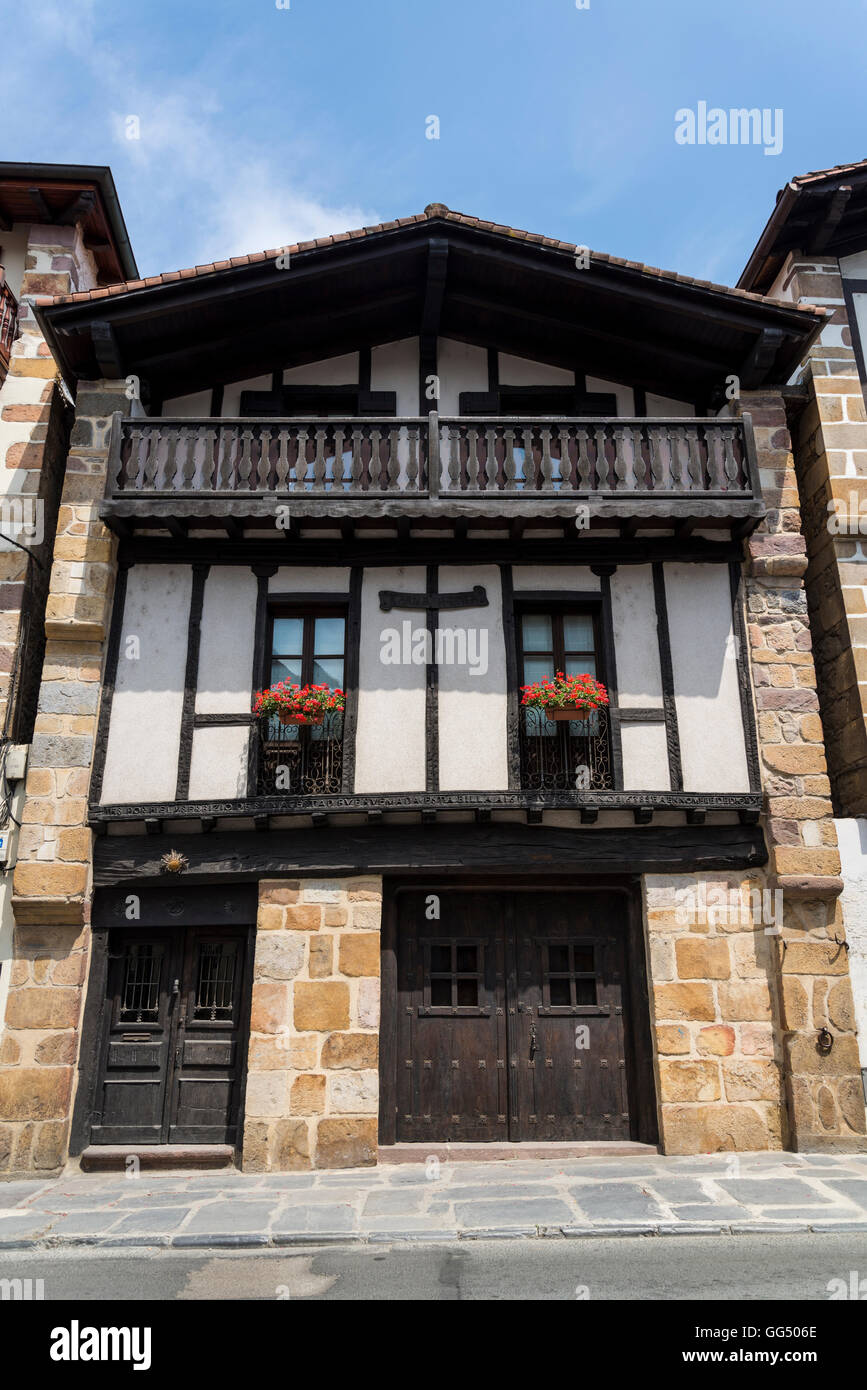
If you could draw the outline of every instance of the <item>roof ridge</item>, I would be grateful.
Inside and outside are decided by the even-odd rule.
[[[257,264],[262,264],[281,255],[297,255],[439,219],[458,225],[475,228],[553,250],[571,253],[586,249],[592,259],[607,265],[693,287],[765,304],[772,304],[825,315],[825,309],[811,305],[798,305],[754,292],[667,270],[644,263],[591,250],[578,245],[455,211],[440,203],[431,203],[421,213],[263,251],[253,252],[221,260],[58,296],[39,296],[36,301],[40,306],[62,305],[110,298],[191,278],[199,278]]]

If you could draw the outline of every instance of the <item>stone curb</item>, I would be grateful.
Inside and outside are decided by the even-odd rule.
[[[443,1242],[517,1239],[648,1238],[661,1237],[816,1234],[867,1234],[867,1221],[826,1221],[773,1222],[752,1221],[719,1223],[711,1222],[638,1224],[614,1226],[531,1226],[432,1231],[407,1230],[352,1232],[285,1232],[268,1235],[256,1233],[230,1234],[96,1236],[86,1235],[19,1237],[0,1241],[0,1253],[18,1251],[39,1252],[75,1248],[98,1249],[276,1249],[298,1246],[383,1244],[394,1243],[438,1244]]]

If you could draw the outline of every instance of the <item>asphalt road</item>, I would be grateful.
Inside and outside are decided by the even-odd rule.
[[[859,1272],[867,1296],[867,1235],[804,1235],[535,1240],[460,1241],[436,1245],[328,1246],[289,1251],[240,1252],[106,1251],[3,1252],[0,1256],[0,1279],[43,1279],[45,1300],[386,1300],[390,1301],[523,1300],[753,1300],[829,1301],[829,1281],[843,1279],[848,1287],[852,1271]]]

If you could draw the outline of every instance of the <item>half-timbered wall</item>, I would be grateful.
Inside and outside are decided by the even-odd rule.
[[[461,392],[486,392],[490,386],[488,352],[484,347],[440,337],[437,344],[438,401],[431,397],[429,408],[436,406],[445,417],[459,415]],[[396,393],[396,416],[419,415],[419,343],[416,337],[373,347],[370,357],[370,390]],[[696,410],[691,403],[646,393],[639,402],[631,386],[587,375],[584,382],[587,392],[616,395],[618,416],[693,416]],[[355,384],[359,381],[360,355],[356,352],[283,370],[279,377],[284,385],[334,386]],[[543,386],[574,386],[575,372],[501,352],[496,356],[499,381],[503,387]],[[211,415],[211,391],[201,391],[193,394],[164,400],[160,414],[167,417],[199,417]],[[218,413],[223,417],[239,416],[242,391],[269,392],[273,386],[271,374],[226,385]]]
[[[367,567],[361,576],[354,770],[343,790],[371,794],[420,791],[504,791],[510,788],[508,721],[517,709],[517,691],[508,676],[514,639],[505,606],[542,593],[552,600],[600,601],[613,635],[623,791],[747,792],[751,789],[740,691],[729,566],[721,563],[620,566],[604,579],[581,565],[459,565]],[[257,629],[268,603],[330,595],[349,606],[352,580],[349,567],[283,566],[260,578],[244,565],[134,564],[128,570],[100,797],[102,804],[228,800],[248,795],[251,700],[256,685],[267,680],[267,664],[257,646]],[[382,660],[389,634],[397,634],[406,657],[429,621],[423,609],[381,609],[381,590],[413,595],[463,593],[479,586],[488,598],[485,607],[437,610],[435,626],[459,635],[442,662]]]

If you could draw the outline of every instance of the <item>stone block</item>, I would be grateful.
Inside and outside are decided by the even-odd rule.
[[[684,1102],[713,1101],[720,1099],[719,1065],[714,1061],[683,1061],[662,1059],[660,1063],[660,1095],[663,1102]]]
[[[770,1020],[772,1016],[770,989],[766,982],[758,981],[752,981],[741,983],[722,983],[719,987],[719,1001],[722,1018],[728,1022],[750,1022]]]
[[[678,974],[681,980],[692,980],[727,979],[730,974],[730,962],[728,942],[726,940],[682,937],[675,944]]]
[[[380,947],[381,941],[379,933],[353,933],[342,934],[339,944],[339,970],[344,976],[374,978],[380,975]]]
[[[0,1113],[6,1121],[25,1121],[64,1118],[68,1111],[72,1078],[72,1069],[68,1067],[18,1068],[0,1072]]]
[[[662,1108],[662,1133],[663,1149],[666,1154],[691,1154],[725,1152],[746,1152],[767,1150],[772,1147],[772,1135],[765,1115],[758,1109],[750,1105],[721,1105],[688,1106],[668,1105]]]
[[[714,1021],[716,1014],[712,988],[708,983],[676,983],[659,985],[654,988],[655,1015],[660,1020]]]
[[[251,1032],[273,1034],[281,1032],[289,1022],[289,986],[283,983],[257,982],[253,983],[251,1013]]]
[[[78,1021],[81,993],[78,989],[54,987],[26,987],[10,990],[7,1001],[6,1022],[8,1027],[15,1029],[74,1029]]]
[[[334,936],[328,934],[318,934],[310,937],[310,950],[309,973],[312,979],[327,978],[333,974]]]
[[[325,1041],[322,1048],[321,1064],[324,1069],[345,1069],[360,1070],[377,1068],[378,1062],[378,1035],[373,1033],[332,1033]]]
[[[374,1117],[348,1119],[327,1117],[320,1120],[317,1128],[314,1166],[318,1169],[340,1169],[375,1165],[377,1161],[378,1143],[378,1121]]]
[[[728,1059],[723,1062],[723,1075],[727,1100],[732,1102],[758,1100],[780,1100],[780,1074],[776,1063],[771,1060],[759,1060]]]
[[[294,1014],[295,1027],[301,1032],[326,1032],[347,1030],[350,1022],[348,985],[342,982],[300,982],[295,983]]]
[[[707,1026],[700,1029],[697,1035],[697,1050],[701,1055],[729,1056],[734,1052],[736,1039],[735,1031],[731,1026],[719,1024]]]
[[[292,980],[301,970],[305,962],[305,938],[294,933],[281,932],[277,934],[265,934],[257,937],[255,955],[255,979],[260,980]]]
[[[292,1083],[290,1097],[290,1112],[296,1115],[316,1115],[324,1113],[326,1096],[326,1076],[318,1074],[307,1074],[296,1077]]]

